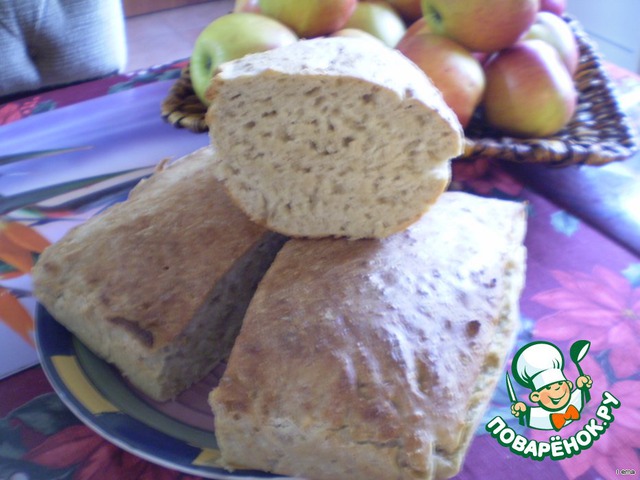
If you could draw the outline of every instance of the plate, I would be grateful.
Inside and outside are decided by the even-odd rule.
[[[241,471],[229,472],[218,466],[219,452],[215,438],[213,417],[207,404],[207,395],[217,383],[223,371],[222,366],[216,369],[204,379],[180,395],[175,401],[160,403],[149,398],[126,381],[116,369],[94,355],[72,334],[54,319],[43,306],[38,305],[36,311],[36,344],[42,367],[51,385],[62,401],[81,421],[108,441],[135,455],[162,466],[206,478],[225,480],[239,479],[254,480],[269,478],[289,478],[256,471]]]

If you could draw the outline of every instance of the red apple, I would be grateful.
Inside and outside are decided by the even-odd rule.
[[[405,43],[413,36],[417,34],[424,33],[432,33],[431,30],[424,17],[420,17],[419,19],[414,22],[410,24],[405,33],[398,43],[395,48],[400,49],[404,43]]]
[[[297,42],[298,38],[294,32],[284,25],[271,18],[256,13],[231,13],[218,18],[205,27],[196,40],[190,61],[190,70],[192,86],[197,96],[204,104],[208,105],[205,94],[212,77],[221,63],[242,57],[247,54],[264,51]]]
[[[235,0],[233,12],[236,13],[243,12],[260,13],[259,0]]]
[[[540,0],[540,11],[545,11],[553,13],[559,16],[565,13],[566,9],[566,0]]]
[[[406,31],[406,27],[400,15],[388,4],[382,1],[364,1],[360,0],[358,3],[354,12],[345,25],[345,28],[356,28],[367,32],[383,41],[388,47],[395,47]]]
[[[531,26],[539,9],[539,0],[422,0],[422,7],[423,13],[433,32],[446,36],[456,41],[471,51],[494,52],[513,45]]]
[[[413,36],[406,40],[398,50],[410,59],[429,76],[433,83],[442,93],[445,101],[456,114],[462,126],[466,128],[482,97],[485,83],[483,68],[470,52],[455,42],[443,36],[426,33],[421,33]]]
[[[482,101],[486,123],[508,134],[524,137],[544,137],[552,135],[561,130],[573,116],[577,103],[577,93],[572,79],[556,50],[547,43],[541,40],[535,39],[522,41],[492,57],[485,66],[486,84],[485,93]]]
[[[329,34],[344,27],[347,21],[356,8],[357,0],[258,0],[262,13],[279,21],[293,29],[300,37],[309,38]]]
[[[557,50],[572,76],[575,74],[579,63],[579,46],[572,30],[568,23],[558,16],[552,13],[544,11],[537,14],[534,23],[526,34],[524,35],[523,39],[539,39],[548,43]]]
[[[421,0],[386,0],[386,2],[394,8],[401,16],[404,20],[406,24],[410,24],[422,17]]]

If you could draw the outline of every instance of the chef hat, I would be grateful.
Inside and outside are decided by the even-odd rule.
[[[515,379],[522,385],[534,391],[539,390],[544,387],[551,384],[567,380],[563,372],[564,360],[562,353],[555,345],[547,342],[533,342],[526,345],[518,351],[513,361],[512,370]]]

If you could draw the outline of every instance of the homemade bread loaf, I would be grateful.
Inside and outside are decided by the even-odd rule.
[[[209,401],[215,416],[215,430],[223,461],[228,469],[256,469],[317,480],[353,479],[374,480],[446,478],[456,473],[501,373],[518,325],[518,299],[524,280],[525,250],[522,244],[526,222],[523,204],[447,192],[421,220],[405,231],[382,240],[294,239],[286,243],[256,290],[220,384],[211,392]]]
[[[287,235],[308,237],[343,236],[354,238],[383,237],[403,229],[417,220],[444,191],[450,178],[450,159],[463,152],[463,132],[455,116],[426,75],[404,56],[378,42],[351,38],[324,38],[300,41],[288,46],[248,56],[222,65],[210,84],[208,95],[211,103],[207,116],[211,139],[221,158],[214,171],[237,203],[254,221]]]
[[[132,191],[128,200],[112,207],[73,230],[43,253],[33,271],[35,295],[57,320],[71,331],[96,354],[115,365],[140,390],[157,400],[169,400],[203,376],[228,355],[255,287],[284,240],[282,236],[269,232],[249,220],[230,200],[211,172],[215,160],[211,148],[197,151],[166,168],[162,168]]]

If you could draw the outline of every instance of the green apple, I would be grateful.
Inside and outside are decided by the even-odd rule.
[[[453,110],[462,126],[466,127],[480,102],[484,91],[485,83],[484,71],[479,61],[466,49],[448,38],[438,35],[426,33],[418,33],[405,40],[397,49],[415,63],[419,68],[423,70],[441,92],[447,105]]]
[[[309,38],[329,34],[344,27],[347,20],[356,8],[357,0],[259,0],[259,4],[262,13],[283,23],[295,31],[300,37]]]
[[[579,62],[579,46],[572,30],[568,23],[558,16],[550,12],[542,11],[537,14],[533,24],[523,38],[526,39],[539,39],[547,42],[557,50],[572,76],[576,73]]]
[[[395,47],[406,31],[406,27],[401,17],[390,5],[385,2],[379,1],[359,1],[354,12],[346,23],[345,28],[356,28],[367,32],[383,41],[389,47]]]
[[[513,45],[529,28],[533,23],[535,16],[539,9],[539,0],[422,0],[422,11],[433,32],[446,36],[456,41],[471,51],[495,52]]]
[[[218,18],[205,27],[196,40],[190,61],[190,69],[192,86],[197,96],[205,105],[209,103],[205,97],[205,93],[213,76],[220,64],[242,57],[250,53],[256,53],[291,44],[298,40],[297,35],[291,30],[280,22],[260,14],[239,12],[227,14]]]
[[[491,57],[485,65],[486,86],[482,102],[486,123],[508,134],[521,137],[547,137],[560,131],[571,119],[576,109],[578,97],[573,80],[556,50],[547,43],[538,39],[521,41]]]

